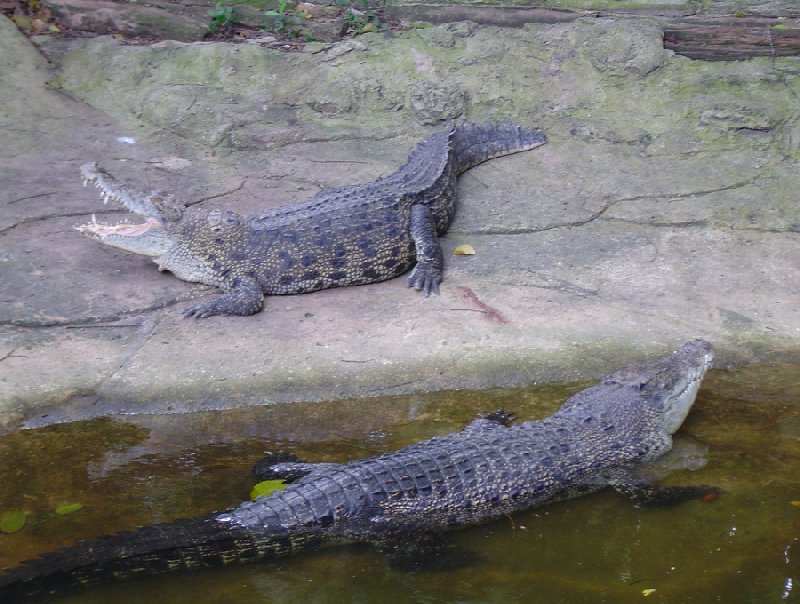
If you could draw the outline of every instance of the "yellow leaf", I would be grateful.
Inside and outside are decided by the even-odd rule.
[[[269,496],[275,491],[284,489],[288,484],[282,480],[268,480],[257,483],[252,489],[250,493],[250,498],[255,499],[261,496]]]
[[[19,509],[15,509],[0,514],[0,532],[9,534],[17,532],[23,528],[26,522],[26,517],[23,511]]]
[[[800,500],[794,500],[790,502],[792,506],[800,508]]]
[[[31,18],[24,15],[13,15],[11,18],[20,30],[31,30],[33,26]]]
[[[475,255],[476,252],[472,246],[468,244],[459,244],[453,251],[453,255]]]
[[[80,510],[83,507],[81,503],[75,502],[76,503],[66,504],[58,507],[54,510],[56,514],[62,516],[70,514]]]
[[[643,589],[642,591],[642,595],[646,597],[649,596],[655,592],[656,592],[656,589],[654,588],[650,588],[646,589]]]

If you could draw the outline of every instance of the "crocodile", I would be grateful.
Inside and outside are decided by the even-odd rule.
[[[439,533],[454,528],[491,521],[531,507],[591,493],[609,485],[641,501],[683,500],[712,492],[711,486],[655,486],[642,477],[647,464],[672,449],[672,437],[687,415],[713,356],[710,343],[694,339],[660,360],[623,369],[569,398],[557,412],[544,419],[511,424],[512,416],[501,411],[474,420],[461,431],[423,441],[393,453],[345,463],[309,463],[271,458],[260,469],[260,478],[293,480],[285,488],[221,513],[152,526],[84,542],[12,568],[0,575],[0,601],[7,603],[22,600],[26,596],[156,573],[272,558],[308,548],[346,542],[370,542],[387,547],[405,537]]]
[[[104,201],[114,200],[130,211],[145,217],[141,224],[101,224],[95,220],[75,228],[101,243],[153,258],[160,270],[170,271],[180,279],[218,287],[223,294],[185,308],[184,315],[201,318],[216,315],[250,315],[261,311],[266,294],[299,294],[339,286],[366,284],[390,279],[412,270],[407,284],[426,295],[438,293],[443,271],[443,254],[437,237],[446,231],[455,213],[455,185],[457,176],[473,166],[493,158],[538,147],[547,141],[542,131],[502,121],[498,123],[464,123],[430,135],[415,147],[404,164],[392,174],[367,183],[324,190],[305,202],[278,207],[245,217],[233,212],[187,206],[172,195],[160,192],[144,193],[120,182],[95,163],[84,164],[80,170],[85,185],[92,181],[101,191]]]

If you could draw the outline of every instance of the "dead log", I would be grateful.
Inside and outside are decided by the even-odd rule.
[[[795,19],[765,18],[688,18],[681,21],[668,23],[664,28],[664,47],[677,53],[694,59],[709,60],[739,60],[757,56],[800,56],[800,22]]]

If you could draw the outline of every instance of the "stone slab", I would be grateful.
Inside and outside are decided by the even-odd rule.
[[[54,62],[52,66],[4,19],[0,19],[0,69],[1,239],[0,425],[5,429],[108,414],[173,413],[228,407],[590,378],[700,336],[715,341],[719,364],[794,359],[800,349],[800,318],[795,303],[800,263],[800,212],[797,208],[800,96],[800,60],[791,57],[711,64],[689,60],[662,49],[659,24],[639,19],[589,19],[509,30],[460,22],[402,34],[373,34],[288,55],[250,45],[161,43],[128,47],[110,38],[36,41]],[[373,285],[267,299],[265,312],[252,317],[185,320],[180,316],[181,301],[214,293],[157,271],[152,262],[103,247],[74,233],[71,227],[98,212],[115,213],[77,178],[80,164],[94,159],[142,189],[166,189],[193,204],[245,212],[308,198],[321,188],[368,180],[393,170],[417,141],[452,117],[477,120],[510,118],[546,130],[548,145],[479,166],[460,179],[458,216],[444,240],[446,273],[441,296],[425,299],[406,288],[404,278]],[[460,242],[475,247],[474,257],[450,254]]]

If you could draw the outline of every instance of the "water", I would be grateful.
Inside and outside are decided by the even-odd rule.
[[[162,603],[365,603],[380,602],[461,603],[800,602],[800,508],[791,503],[800,500],[800,366],[769,366],[710,372],[677,441],[690,458],[689,469],[673,470],[663,484],[713,484],[724,490],[713,502],[696,501],[669,507],[638,507],[610,489],[583,498],[543,507],[486,525],[448,534],[444,554],[419,561],[414,568],[395,569],[383,554],[368,546],[335,547],[282,560],[116,584],[58,600],[59,604],[141,603],[150,600]],[[0,512],[23,508],[28,524],[18,533],[0,536],[0,568],[91,536],[224,509],[245,499],[254,481],[248,469],[267,450],[287,450],[311,461],[343,461],[394,450],[425,438],[459,429],[480,412],[503,406],[526,420],[546,416],[586,383],[478,393],[450,393],[305,405],[300,404],[183,416],[140,417],[135,424],[98,420],[18,432],[0,437],[0,458],[4,479],[0,487]],[[55,507],[79,501],[84,508],[65,517],[54,514]]]

